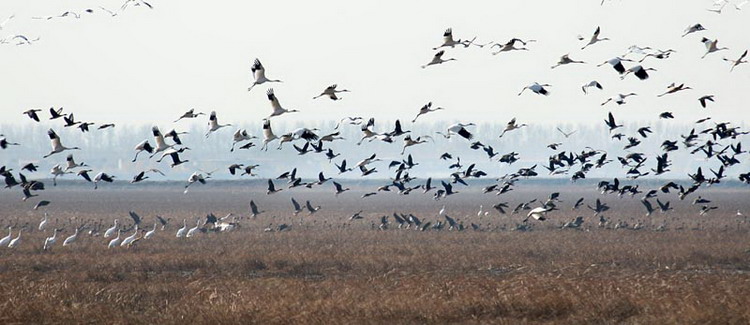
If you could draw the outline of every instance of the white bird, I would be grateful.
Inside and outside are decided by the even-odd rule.
[[[249,133],[244,129],[239,129],[234,133],[233,138],[233,143],[230,152],[233,152],[236,144],[243,141],[247,141],[249,140],[256,139],[257,137],[249,135]]]
[[[202,184],[205,184],[208,177],[204,177],[203,174],[200,173],[196,171],[191,174],[188,179],[188,183],[185,187],[184,194],[187,194],[190,186],[195,183],[198,182]]]
[[[425,114],[436,111],[444,109],[443,107],[437,107],[433,109],[431,108],[432,106],[432,102],[429,102],[429,103],[425,105],[421,108],[420,109],[419,113],[416,116],[412,121],[412,123],[415,123],[418,117]]]
[[[251,68],[252,73],[255,80],[252,85],[248,89],[249,92],[254,86],[262,84],[266,82],[283,82],[280,80],[276,80],[268,79],[265,75],[265,69],[259,60],[256,58],[252,67]]]
[[[266,152],[268,147],[267,145],[274,140],[278,139],[278,138],[273,132],[270,124],[270,120],[265,120],[263,126],[263,144],[261,148],[261,150],[266,150]]]
[[[44,251],[48,250],[51,246],[55,244],[56,240],[56,236],[58,232],[58,229],[54,229],[53,234],[51,237],[47,237],[44,242],[43,249]]]
[[[117,231],[118,227],[118,220],[116,219],[115,218],[113,226],[107,229],[104,234],[104,238],[107,238],[112,236]]]
[[[722,50],[728,50],[728,48],[727,47],[723,47],[719,48],[718,45],[718,39],[714,40],[711,40],[707,38],[703,37],[701,41],[705,46],[707,50],[706,53],[700,58],[705,58],[708,54]]]
[[[132,163],[136,161],[138,156],[141,152],[145,151],[149,153],[153,153],[154,149],[147,140],[144,140],[137,145],[136,145],[134,149],[136,152],[135,156],[132,161]]]
[[[506,125],[506,126],[503,131],[500,135],[499,137],[501,137],[507,132],[509,132],[527,126],[527,124],[517,124],[516,119],[514,116]]]
[[[476,125],[473,123],[464,124],[462,123],[457,123],[448,127],[447,133],[437,132],[435,133],[442,135],[448,140],[452,135],[456,134],[468,140],[472,140],[473,136],[465,127],[472,126]]]
[[[439,48],[446,47],[454,48],[454,46],[459,45],[463,45],[465,49],[470,46],[473,42],[473,40],[470,41],[466,40],[463,41],[459,39],[455,41],[452,34],[452,29],[448,27],[445,31],[443,35],[443,44],[437,47],[433,48],[433,50],[438,50]],[[476,45],[482,47],[485,45]]]
[[[696,23],[698,24],[688,26],[685,30],[684,32],[686,32],[681,36],[683,37],[687,36],[686,35],[700,31],[702,31],[706,30],[700,23]]]
[[[121,247],[126,247],[130,245],[135,240],[138,233],[138,225],[136,224],[134,228],[134,232],[132,235],[125,238],[123,240],[120,244]]]
[[[208,125],[209,125],[209,129],[207,133],[206,134],[206,138],[208,138],[211,133],[216,131],[220,129],[221,128],[231,126],[231,124],[226,124],[222,125],[218,123],[218,121],[215,110],[214,112],[213,110],[210,114]]]
[[[647,71],[657,71],[656,69],[652,68],[644,68],[640,65],[638,65],[628,69],[623,75],[620,76],[621,80],[625,78],[628,74],[633,73],[637,78],[641,80],[645,80],[649,78],[649,75]]]
[[[113,248],[119,246],[121,239],[121,230],[118,229],[117,232],[117,236],[108,243],[108,248]]]
[[[439,216],[440,216],[444,215],[446,210],[445,209],[445,205],[443,205],[441,209],[439,211]]]
[[[581,48],[582,50],[588,47],[589,46],[601,41],[610,40],[607,38],[599,38],[600,30],[601,32],[599,25],[591,37],[589,41],[586,45]],[[579,39],[583,40],[582,36],[581,38],[580,36]]]
[[[444,59],[441,57],[445,54],[445,50],[441,50],[435,54],[430,62],[425,65],[422,66],[423,69],[431,65],[441,64],[445,62],[456,60],[455,58]]]
[[[72,244],[76,241],[79,231],[79,230],[77,227],[74,233],[74,234],[66,238],[63,243],[63,246],[67,246]]]
[[[516,42],[519,42],[525,46],[530,42],[535,42],[535,40],[529,40],[525,42],[517,38],[514,38],[504,44],[496,43],[492,45],[490,49],[495,48],[493,47],[497,46],[501,48],[496,52],[494,52],[491,54],[496,55],[502,52],[505,52],[517,50],[523,50],[528,51],[529,49],[524,47],[520,48],[516,48],[515,45]]]
[[[626,70],[622,64],[622,62],[626,61],[629,62],[634,62],[634,60],[617,57],[615,57],[600,64],[596,67],[600,67],[605,64],[610,64],[619,74],[623,74]]]
[[[283,108],[280,104],[278,99],[275,95],[273,88],[269,88],[267,92],[267,97],[271,103],[271,105],[273,110],[270,116],[269,116],[265,119],[269,119],[272,117],[279,116],[286,113],[299,112],[299,111],[294,109],[290,110]]]
[[[518,95],[519,96],[527,89],[531,90],[532,91],[537,94],[539,94],[547,96],[550,93],[543,87],[551,87],[551,85],[547,84],[540,84],[536,82],[532,83],[534,84],[524,87],[522,90]]]
[[[186,234],[185,237],[190,237],[194,236],[195,233],[198,229],[200,227],[201,219],[198,219],[195,227],[189,229]]]
[[[349,92],[351,91],[345,89],[341,90],[337,90],[337,84],[334,84],[329,86],[319,95],[312,98],[316,99],[323,96],[327,96],[332,100],[338,100],[341,99],[337,97],[337,93]]]
[[[176,235],[177,238],[181,238],[185,237],[186,231],[187,233],[186,219],[183,219],[183,226],[177,230]]]
[[[407,135],[403,140],[404,143],[403,146],[401,154],[403,155],[407,147],[408,147],[427,142],[427,140],[421,138],[431,138],[428,136],[422,136],[415,138],[417,139],[412,139],[410,135]]]
[[[725,58],[722,59],[725,61],[733,63],[730,69],[730,72],[732,72],[735,67],[743,63],[747,63],[748,62],[747,60],[743,60],[748,54],[748,50],[745,50],[742,54],[737,60],[733,60]]]
[[[53,176],[53,185],[57,186],[56,185],[56,178],[60,176],[62,176],[69,173],[74,173],[71,171],[64,171],[60,165],[59,164],[54,166],[53,166],[50,172]]]
[[[43,219],[40,222],[38,226],[38,230],[41,231],[43,231],[44,230],[46,225],[48,222],[48,215],[45,211]]]
[[[587,89],[591,87],[595,87],[601,90],[603,87],[598,81],[594,80],[588,83],[583,85],[582,88],[582,89],[585,95],[586,93],[587,95],[588,91]]]
[[[89,166],[84,163],[76,163],[74,158],[72,154],[69,154],[66,158],[66,165],[67,163],[65,170],[68,171],[68,170],[80,167],[85,167]]]
[[[181,116],[176,120],[174,121],[175,123],[181,120],[181,119],[190,118],[195,118],[201,115],[205,115],[206,114],[201,112],[195,113],[195,109],[190,109]]]
[[[601,106],[605,105],[611,101],[613,101],[619,105],[621,105],[626,104],[625,99],[630,96],[635,96],[638,94],[630,92],[632,93],[624,94],[619,94],[613,97],[608,98],[606,101],[601,104]]]
[[[155,142],[156,146],[157,147],[153,148],[153,152],[150,156],[149,159],[150,158],[161,152],[173,147],[175,145],[168,145],[165,141],[163,134],[162,134],[157,126],[153,126],[152,128],[152,132]]]
[[[78,147],[66,147],[62,144],[60,139],[53,129],[50,128],[47,132],[51,142],[52,151],[42,158],[46,158],[54,154],[62,152],[68,150],[80,150],[80,148]]]
[[[145,239],[149,239],[151,238],[155,235],[156,231],[157,225],[155,222],[154,225],[153,229],[145,233],[146,234],[142,237]]]
[[[93,182],[95,186],[95,189],[98,189],[98,183],[102,181],[106,182],[111,183],[114,181],[115,176],[108,175],[107,173],[101,172],[94,177],[94,181]]]
[[[8,235],[0,239],[0,247],[4,247],[8,245],[10,242],[12,238],[12,227],[8,227]]]
[[[21,234],[22,230],[19,230],[18,235],[17,237],[9,241],[8,246],[10,248],[15,248],[19,246],[21,242]]]
[[[525,221],[524,222],[528,220],[530,218],[534,218],[535,220],[542,221],[546,220],[546,213],[552,210],[551,208],[542,207],[538,207],[533,209],[527,214],[527,218],[523,220]]]

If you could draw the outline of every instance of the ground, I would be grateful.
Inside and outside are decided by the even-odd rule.
[[[51,226],[64,229],[55,247],[45,252],[41,248],[48,231],[35,230],[42,214],[7,190],[0,195],[0,225],[26,226],[19,249],[0,248],[0,320],[4,323],[249,323],[400,324],[404,323],[567,324],[750,324],[750,226],[735,210],[750,207],[745,190],[715,188],[702,193],[721,208],[706,216],[698,216],[697,207],[670,196],[676,211],[647,218],[637,199],[599,195],[590,189],[572,188],[561,190],[563,202],[544,224],[535,221],[533,231],[510,231],[523,215],[502,216],[488,207],[503,200],[515,204],[535,198],[544,199],[552,190],[534,186],[499,196],[478,194],[475,189],[461,188],[464,193],[437,202],[418,191],[407,197],[384,193],[363,200],[358,188],[334,198],[332,191],[288,190],[269,196],[257,186],[220,185],[195,188],[185,196],[178,187],[153,185],[136,189],[111,186],[95,191],[77,186],[45,190]],[[152,229],[156,213],[172,219],[166,230],[130,248],[106,249],[109,239],[83,234],[71,247],[59,246],[79,223],[109,227],[115,217],[129,227],[128,210],[137,211],[144,219],[142,228]],[[388,230],[377,230],[381,216],[397,212],[412,213],[432,223],[442,219],[436,212],[445,204],[447,213],[467,225],[465,231],[399,229],[391,216]],[[174,238],[184,218],[191,227],[208,213],[244,215],[240,229],[229,233],[201,233],[191,238]],[[643,230],[602,229],[590,210],[571,211],[570,206],[581,195],[590,203],[599,197],[613,207],[606,218],[644,224]],[[292,216],[289,196],[323,206],[317,214]],[[559,225],[578,215],[585,216],[583,230],[559,229]],[[253,220],[247,213],[250,198],[266,211]],[[263,232],[282,223],[292,225],[289,231]],[[349,216],[362,209],[365,219],[349,221]],[[480,203],[489,214],[477,216]],[[478,224],[480,231],[472,231],[471,223]],[[652,230],[664,224],[667,231]]]

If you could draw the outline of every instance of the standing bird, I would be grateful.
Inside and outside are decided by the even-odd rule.
[[[12,227],[8,227],[8,235],[0,239],[0,247],[4,247],[8,245],[12,239]]]
[[[42,158],[46,158],[54,154],[55,154],[68,150],[80,150],[80,148],[78,147],[66,147],[62,144],[60,139],[53,129],[49,129],[47,133],[50,139],[52,150],[51,152],[44,156]]]
[[[527,88],[535,93],[547,96],[549,93],[544,87],[549,87],[552,85],[546,84],[540,84],[536,82],[532,83],[534,84],[524,87],[522,90],[518,95],[519,97]]]
[[[273,88],[269,88],[267,92],[267,97],[271,104],[273,110],[271,114],[265,119],[267,120],[271,118],[272,117],[279,116],[286,113],[299,112],[299,111],[294,109],[290,110],[283,108],[280,104],[278,99],[275,95]]]
[[[206,134],[206,138],[208,138],[210,134],[220,129],[221,128],[231,126],[231,124],[226,124],[222,125],[218,123],[218,121],[215,110],[214,112],[213,110],[210,114],[208,125],[209,125],[209,129],[207,133]]]
[[[415,123],[418,117],[425,114],[439,110],[445,109],[441,107],[437,107],[433,109],[431,108],[432,106],[432,102],[429,102],[429,103],[423,106],[420,110],[416,117],[412,120],[412,123]]]
[[[118,229],[117,232],[117,236],[108,243],[108,248],[112,248],[116,247],[120,244],[121,240],[121,230]]]
[[[600,27],[598,26],[596,30],[594,32],[589,41],[586,45],[581,48],[582,50],[588,47],[589,46],[601,41],[610,40],[607,38],[599,38],[599,35],[601,31]],[[584,40],[584,38],[579,36],[579,40]]]
[[[103,237],[106,238],[110,237],[117,231],[118,227],[118,220],[116,219],[115,218],[113,226],[107,229],[105,232]]]
[[[349,92],[351,91],[345,89],[341,90],[337,90],[337,84],[334,84],[329,86],[319,95],[312,98],[316,99],[323,96],[327,96],[332,100],[338,100],[341,98],[338,98],[336,94],[339,93],[345,92]]]
[[[183,226],[177,230],[176,235],[177,238],[184,238],[187,231],[186,219],[183,219]]]
[[[718,45],[718,39],[714,40],[711,40],[707,38],[703,37],[701,41],[705,46],[707,50],[705,54],[700,58],[704,59],[708,54],[716,52],[722,50],[728,50],[728,48],[727,47],[723,47],[719,48]]]
[[[44,250],[46,251],[47,250],[53,245],[56,243],[56,236],[58,232],[58,229],[54,229],[53,231],[53,235],[51,237],[47,237],[44,242],[43,249]]]
[[[265,75],[265,69],[259,60],[256,58],[252,67],[251,66],[251,71],[255,80],[252,85],[248,89],[248,91],[252,90],[254,86],[262,84],[268,82],[283,82],[280,80],[276,80],[268,79]]]
[[[431,61],[425,65],[422,66],[423,69],[431,65],[441,64],[445,62],[456,60],[458,60],[454,58],[444,59],[441,57],[445,54],[445,50],[441,50],[435,54]]]
[[[64,240],[63,245],[64,246],[72,245],[77,239],[78,234],[79,232],[79,228],[76,228],[74,234],[68,237]]]
[[[8,248],[15,248],[19,246],[21,242],[21,234],[22,230],[19,230],[18,235],[16,238],[14,238],[8,242]]]
[[[747,63],[748,62],[747,60],[743,60],[747,55],[748,54],[748,50],[745,50],[742,54],[737,60],[733,60],[725,58],[722,59],[725,61],[733,63],[730,69],[730,72],[732,72],[735,67],[743,63]]]

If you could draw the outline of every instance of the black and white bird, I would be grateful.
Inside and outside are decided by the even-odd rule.
[[[420,109],[419,113],[416,116],[412,121],[414,124],[419,116],[432,112],[444,109],[445,108],[440,107],[432,108],[432,102],[429,102],[421,108]]]
[[[267,194],[269,195],[280,191],[284,189],[276,189],[276,188],[272,180],[270,179],[269,178],[268,183]]]
[[[316,99],[323,96],[327,96],[328,97],[332,100],[339,100],[340,98],[336,95],[337,93],[350,92],[350,91],[346,89],[339,90],[335,89],[337,88],[337,84],[333,84],[329,86],[322,92],[322,93],[317,96],[313,97],[313,99]]]
[[[108,174],[104,172],[99,172],[94,178],[93,182],[95,186],[95,189],[98,189],[98,183],[103,181],[104,182],[112,183],[114,180],[115,176],[108,175]]]
[[[52,155],[68,150],[80,150],[80,147],[66,147],[62,144],[60,139],[53,129],[49,129],[47,133],[51,143],[52,151],[42,158],[46,158]]]
[[[636,95],[638,94],[630,92],[632,93],[624,94],[619,94],[613,97],[608,98],[605,102],[604,102],[599,105],[603,106],[612,101],[619,105],[622,105],[626,103],[625,100],[627,97],[634,96],[638,96]]]
[[[581,48],[582,50],[588,47],[589,46],[594,44],[598,42],[609,40],[608,38],[599,38],[599,37],[601,30],[599,25],[589,40],[588,43]],[[584,40],[584,38],[580,36],[579,35],[579,40]]]
[[[685,90],[692,89],[692,88],[683,84],[677,85],[675,83],[671,83],[667,88],[667,89],[668,90],[661,94],[657,95],[657,97],[662,97],[668,94],[672,94],[681,91]]]
[[[519,48],[514,46],[516,43],[520,43],[524,46],[531,42],[535,42],[535,40],[524,41],[520,39],[516,38],[512,38],[512,39],[505,43],[504,44],[498,43],[493,44],[490,49],[491,49],[497,46],[499,49],[498,51],[491,53],[494,55],[504,52],[515,51],[524,50],[522,51],[527,51],[530,49],[523,47]]]
[[[251,135],[244,129],[238,129],[233,135],[233,143],[230,152],[233,152],[235,147],[237,143],[244,141],[247,141],[258,138],[256,137]]]
[[[537,94],[545,95],[545,96],[549,95],[549,92],[543,87],[551,87],[551,85],[549,84],[540,84],[536,82],[532,84],[524,87],[521,92],[517,93],[519,97],[526,89],[528,89]]]
[[[681,36],[683,37],[687,36],[689,34],[697,32],[706,30],[700,23],[696,23],[698,24],[691,25],[687,27],[684,31],[684,34]]]
[[[723,58],[723,60],[731,63],[732,64],[730,70],[730,72],[732,72],[734,68],[743,63],[747,63],[748,61],[743,59],[746,57],[747,57],[748,51],[749,50],[745,50],[740,56],[737,60],[733,60],[725,58]]]
[[[196,114],[195,109],[191,109],[181,115],[177,120],[174,121],[175,123],[183,119],[187,119],[196,118],[201,115],[205,115],[205,113],[199,112],[197,112]]]
[[[444,59],[441,57],[445,54],[445,50],[441,50],[435,54],[430,62],[422,66],[423,69],[427,67],[427,66],[441,64],[445,62],[452,61],[458,59],[452,58]]]
[[[633,60],[617,57],[615,57],[600,64],[596,67],[600,67],[605,64],[609,64],[620,74],[622,74],[626,72],[626,70],[622,63],[623,62],[625,61],[630,62],[634,62]]]
[[[145,140],[136,145],[134,149],[136,152],[135,156],[132,161],[132,163],[136,161],[138,156],[141,152],[145,151],[149,153],[153,153],[154,149],[147,140]]]
[[[252,90],[254,86],[262,84],[268,82],[282,82],[281,80],[277,80],[269,79],[265,76],[265,69],[259,60],[256,58],[251,69],[254,79],[255,79],[253,83],[248,89],[248,91]]]
[[[619,78],[624,79],[628,74],[633,73],[638,79],[642,80],[646,80],[650,77],[648,73],[648,71],[657,71],[656,69],[652,68],[645,68],[640,65],[638,65],[627,69],[627,71]]]
[[[597,88],[601,90],[603,89],[603,87],[598,81],[594,80],[593,80],[588,83],[583,85],[582,88],[582,92],[583,90],[584,94],[588,94],[588,88],[593,87]]]
[[[459,40],[454,40],[452,32],[452,28],[447,28],[443,34],[443,43],[439,46],[432,49],[437,50],[443,47],[448,47],[453,48],[457,45],[462,45],[466,48],[473,44],[473,40],[469,41],[470,40],[465,40],[457,39]],[[484,45],[477,45],[481,47]]]
[[[271,104],[272,108],[272,113],[265,119],[269,119],[272,117],[279,116],[286,113],[299,112],[299,111],[294,109],[290,110],[284,108],[280,105],[279,101],[274,92],[273,88],[269,88],[267,92],[267,97]]]
[[[507,132],[509,132],[527,126],[527,124],[517,124],[516,118],[514,117],[508,122],[499,137],[501,137]]]
[[[551,67],[551,69],[555,69],[555,68],[560,66],[574,63],[578,63],[582,64],[586,62],[582,61],[578,61],[574,60],[569,57],[569,54],[566,54],[562,56],[556,64]]]
[[[228,127],[232,125],[233,124],[225,124],[223,125],[218,123],[218,121],[217,116],[215,111],[211,111],[208,124],[209,128],[206,134],[206,138],[208,138],[210,134],[224,127]]]
[[[465,129],[470,126],[475,126],[475,123],[466,123],[468,124],[461,123],[457,123],[448,127],[446,134],[441,132],[435,132],[441,135],[447,139],[451,138],[452,135],[458,135],[470,141],[473,137],[472,133]]]
[[[723,50],[727,50],[730,48],[724,47],[718,47],[718,39],[713,40],[703,37],[701,41],[704,45],[706,48],[706,53],[700,58],[705,58],[708,54]]]

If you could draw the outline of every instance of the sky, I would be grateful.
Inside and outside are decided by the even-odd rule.
[[[750,44],[746,31],[750,30],[749,8],[739,11],[728,7],[721,15],[707,11],[713,1],[678,1],[612,0],[600,7],[599,0],[563,1],[366,1],[151,1],[154,10],[134,6],[112,18],[100,11],[75,19],[34,20],[29,17],[56,15],[68,10],[79,12],[102,5],[115,11],[122,1],[43,1],[5,0],[0,3],[0,21],[11,14],[16,15],[0,32],[0,39],[18,33],[41,40],[29,46],[0,45],[0,108],[4,123],[23,125],[33,123],[20,113],[29,108],[65,107],[81,120],[102,123],[168,125],[190,107],[203,111],[217,110],[221,123],[257,122],[270,113],[265,84],[247,92],[252,80],[250,69],[254,58],[262,60],[268,76],[285,82],[272,85],[283,106],[302,111],[276,119],[288,122],[319,121],[357,115],[392,120],[398,118],[411,120],[421,106],[430,101],[447,109],[422,117],[426,120],[506,121],[515,116],[522,121],[539,124],[570,122],[601,123],[609,110],[628,121],[655,120],[659,112],[670,110],[684,123],[707,116],[742,124],[750,121],[750,91],[750,64],[738,66],[732,74],[722,57],[737,58]],[[596,65],[620,54],[633,44],[678,51],[667,60],[646,60],[644,66],[657,69],[649,80],[641,81],[630,75],[622,81],[611,67]],[[477,38],[477,43],[504,42],[514,37],[536,40],[529,50],[491,55],[489,48],[448,49],[445,56],[458,59],[438,66],[419,68],[431,59],[447,27],[452,27],[456,38]],[[333,83],[352,91],[336,102],[311,98]],[[612,39],[582,50],[577,34],[589,38],[598,25],[602,28],[601,36]],[[631,92],[640,94],[621,107],[598,105],[612,95]],[[719,45],[731,48],[700,59],[706,49],[700,41],[701,37],[719,38]],[[549,97],[517,92],[534,81],[551,84]],[[671,82],[685,83],[694,90],[657,98]],[[597,79],[606,89],[584,96],[580,85]],[[565,54],[588,63],[549,69]],[[701,22],[708,30],[681,38],[685,26]],[[703,110],[697,103],[698,96],[716,94],[716,103]]]

